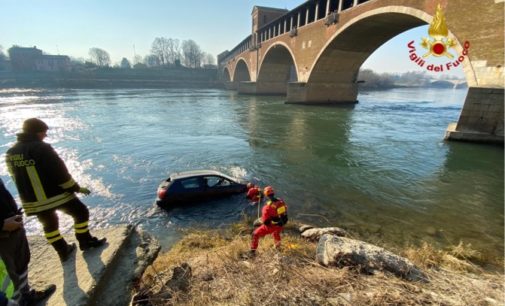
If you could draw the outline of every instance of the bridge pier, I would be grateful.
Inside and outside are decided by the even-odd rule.
[[[264,95],[286,95],[287,91],[287,82],[278,82],[272,81],[274,82],[240,82],[238,88],[238,94]]]
[[[473,142],[479,142],[504,144],[504,88],[488,88],[470,87],[461,113],[458,122],[449,125],[445,135],[445,140],[453,140]]]
[[[358,87],[356,83],[297,83],[288,83],[287,98],[286,103],[293,104],[353,104],[357,103]]]
[[[225,89],[230,90],[237,90],[238,88],[238,82],[235,82],[225,81],[224,84]]]

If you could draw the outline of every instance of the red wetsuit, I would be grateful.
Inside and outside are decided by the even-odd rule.
[[[280,219],[281,214],[286,214],[287,206],[281,199],[273,198],[269,199],[262,209],[262,213],[261,220],[263,224],[259,227],[253,232],[253,236],[251,244],[251,250],[256,250],[258,246],[259,239],[269,234],[272,234],[274,239],[275,245],[276,247],[280,247],[281,242],[281,238],[280,234],[283,229],[283,225]]]
[[[260,198],[260,188],[256,186],[251,188],[250,188],[247,193],[246,197],[253,202],[259,202]]]

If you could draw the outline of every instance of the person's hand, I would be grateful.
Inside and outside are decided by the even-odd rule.
[[[19,229],[23,227],[22,216],[20,215],[15,215],[4,220],[4,224],[2,230],[5,231],[11,232]]]
[[[78,192],[83,194],[85,195],[89,195],[91,192],[88,188],[84,187],[80,187]]]

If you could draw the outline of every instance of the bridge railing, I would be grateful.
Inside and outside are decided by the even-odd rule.
[[[235,47],[221,62],[226,63],[236,55],[249,49],[255,49],[260,47],[261,43],[287,33],[292,37],[297,35],[298,28],[305,26],[325,18],[325,25],[330,25],[338,22],[338,14],[341,12],[371,0],[311,0],[305,2],[282,16],[259,28],[256,33],[250,35]]]
[[[225,63],[236,56],[237,55],[251,48],[252,44],[252,43],[251,39],[252,35],[249,35],[235,47],[220,61]]]

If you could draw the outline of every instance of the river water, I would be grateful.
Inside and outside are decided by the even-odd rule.
[[[353,107],[284,105],[282,97],[240,96],[231,91],[178,89],[160,90],[0,90],[0,140],[2,159],[0,175],[15,197],[17,193],[3,161],[5,152],[15,141],[15,137],[24,118],[39,117],[50,125],[47,139],[63,158],[76,181],[92,190],[93,194],[82,199],[90,208],[93,227],[105,227],[121,223],[135,223],[152,232],[166,249],[180,236],[180,230],[195,227],[211,228],[222,227],[239,220],[242,212],[256,213],[241,196],[164,212],[153,207],[157,184],[171,172],[198,169],[215,169],[246,180],[273,186],[289,205],[291,218],[323,226],[340,226],[371,240],[399,246],[427,241],[441,247],[464,241],[488,257],[503,259],[504,221],[504,161],[501,147],[442,141],[448,123],[457,121],[467,90],[423,89],[399,89],[359,94],[360,103]],[[40,224],[33,218],[28,218],[26,227],[30,234],[41,234]],[[63,216],[61,228],[67,232],[72,232],[71,219]]]

